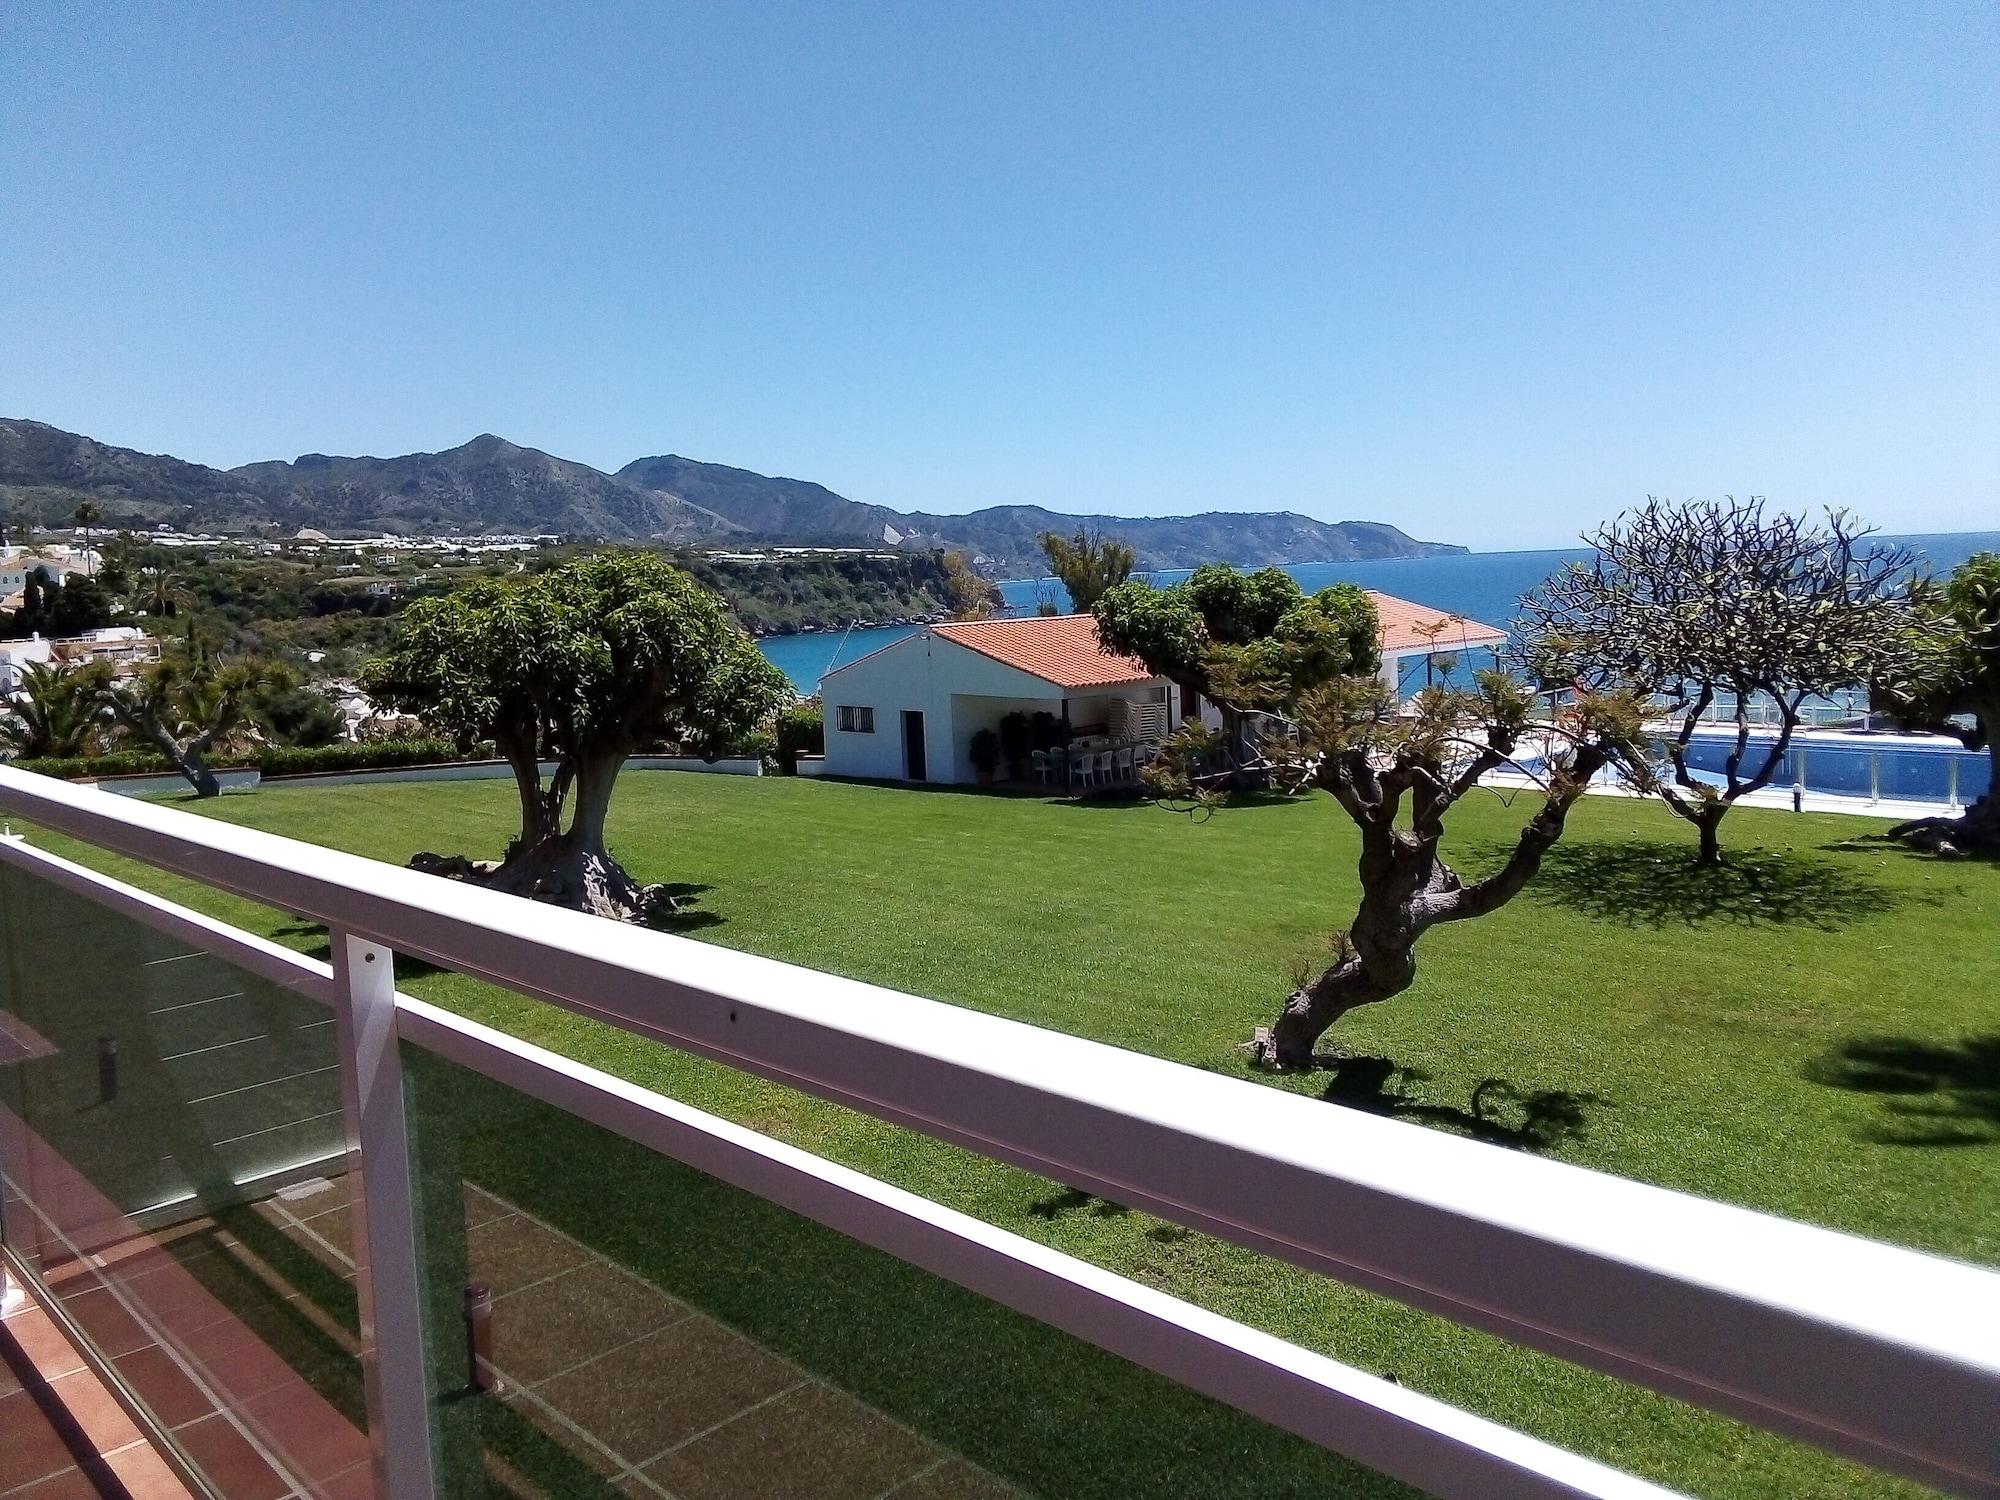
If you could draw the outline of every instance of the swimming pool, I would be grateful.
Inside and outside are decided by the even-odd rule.
[[[1992,765],[1987,753],[1967,751],[1947,740],[1894,736],[1812,734],[1796,736],[1771,784],[1781,788],[1801,786],[1807,791],[1877,800],[1970,804],[1989,791]],[[1734,743],[1734,732],[1697,731],[1688,751],[1689,768],[1702,779],[1720,785],[1725,761]],[[1754,770],[1772,742],[1771,736],[1754,736],[1745,765]]]

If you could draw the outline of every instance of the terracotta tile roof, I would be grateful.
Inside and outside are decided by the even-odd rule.
[[[1386,654],[1419,650],[1442,651],[1497,645],[1507,640],[1507,632],[1479,622],[1371,590],[1369,594],[1378,614],[1381,650]]]
[[[936,635],[1064,688],[1075,689],[1143,683],[1153,676],[1139,659],[1103,651],[1093,619],[1086,614],[942,623],[931,628]],[[1375,591],[1368,591],[1380,618],[1380,647],[1384,654],[1425,650],[1442,651],[1498,645],[1508,638],[1504,630]]]
[[[932,627],[934,634],[1064,688],[1076,689],[1149,682],[1153,676],[1139,659],[1103,651],[1094,620],[1088,614],[942,623]]]

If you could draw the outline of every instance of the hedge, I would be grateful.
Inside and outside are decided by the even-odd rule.
[[[344,743],[312,748],[288,747],[267,747],[258,753],[255,763],[265,776],[281,776],[455,762],[467,759],[450,740],[424,739],[362,743]]]
[[[253,753],[213,757],[207,764],[215,770],[254,768],[271,777],[453,762],[465,759],[449,740],[426,739],[338,744],[314,748],[265,746]],[[174,767],[164,756],[152,751],[124,751],[86,757],[26,759],[10,762],[15,768],[69,780],[136,774],[172,773]]]

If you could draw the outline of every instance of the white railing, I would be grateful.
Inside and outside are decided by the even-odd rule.
[[[0,858],[337,1007],[351,1136],[363,1167],[356,1220],[370,1252],[363,1282],[364,1358],[380,1492],[401,1499],[434,1493],[421,1351],[414,1319],[416,1264],[395,1039],[419,1045],[864,1241],[1391,1475],[1443,1496],[1659,1496],[1654,1486],[1263,1334],[395,992],[387,976],[401,951],[897,1123],[1376,1292],[1963,1496],[2000,1496],[2000,1274],[1399,1123],[1058,1033],[691,941],[623,927],[287,839],[0,768],[0,811],[328,926],[336,964],[331,968],[8,839]]]

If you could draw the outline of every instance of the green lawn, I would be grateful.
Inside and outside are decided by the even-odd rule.
[[[1348,1055],[1333,1071],[1268,1083],[1598,1168],[1972,1260],[2000,1260],[2000,867],[1936,862],[1853,842],[1876,825],[1853,819],[1737,810],[1723,831],[1736,863],[1717,875],[1689,868],[1690,834],[1654,805],[1589,798],[1537,886],[1504,911],[1427,937],[1415,991],[1350,1018],[1332,1036]],[[1162,810],[775,780],[630,774],[612,810],[613,847],[641,877],[700,887],[689,934],[1240,1075],[1239,1045],[1289,987],[1288,970],[1352,910],[1353,842],[1342,819],[1321,799],[1236,808],[1200,824]],[[1073,1200],[1046,1182],[449,974],[410,973],[409,990],[1372,1370],[1703,1496],[1917,1494],[1916,1490],[1105,1203]],[[198,809],[234,821],[399,862],[418,849],[494,854],[512,831],[506,783],[274,788]],[[1524,811],[1479,797],[1454,814],[1453,853],[1468,869],[1490,862]],[[271,912],[151,875],[142,878],[194,905],[309,948],[316,939]]]

